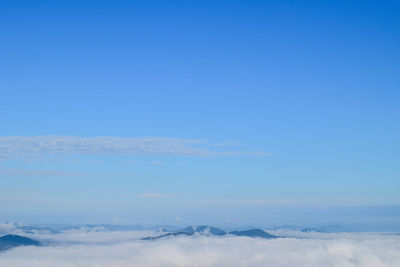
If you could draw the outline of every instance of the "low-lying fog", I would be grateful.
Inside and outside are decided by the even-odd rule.
[[[282,238],[270,239],[230,236],[204,236],[200,235],[188,236],[176,236],[150,241],[140,239],[147,236],[160,234],[155,231],[110,231],[100,228],[87,228],[83,227],[52,233],[46,230],[26,232],[19,232],[14,229],[14,234],[19,234],[39,241],[44,245],[36,247],[32,246],[18,247],[0,253],[0,266],[38,266],[43,267],[52,266],[185,266],[289,266],[305,267],[316,266],[335,266],[339,267],[356,266],[368,266],[373,267],[400,266],[400,236],[396,234],[384,233],[330,233],[304,232],[283,230],[267,231],[272,234],[282,236]]]

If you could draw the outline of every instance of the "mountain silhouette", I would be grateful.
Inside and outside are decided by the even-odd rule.
[[[3,251],[17,247],[22,246],[37,246],[41,243],[37,241],[29,238],[17,235],[8,234],[0,237],[0,252]]]
[[[229,235],[253,237],[266,238],[277,238],[277,236],[272,235],[260,229],[253,229],[238,231],[227,232],[221,229],[215,227],[207,226],[190,226],[180,230],[169,232],[161,235],[142,238],[142,240],[154,240],[166,237],[175,236],[190,236],[194,235],[211,236],[220,236]]]

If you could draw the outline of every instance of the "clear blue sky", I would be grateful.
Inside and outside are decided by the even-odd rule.
[[[0,1],[0,20],[0,213],[4,216],[52,216],[90,214],[104,218],[114,218],[116,222],[135,221],[135,214],[151,222],[189,221],[194,218],[183,210],[225,210],[230,221],[241,220],[241,211],[256,209],[257,213],[272,207],[390,205],[400,205],[400,5],[398,1]],[[159,146],[165,146],[163,139],[149,150],[121,152],[119,148],[110,153],[100,150],[96,141],[86,149],[75,148],[96,137],[122,138],[123,147],[130,139],[141,143],[149,137],[173,138],[165,153],[158,153]],[[64,152],[51,146],[48,135],[62,139],[72,136],[78,140]],[[38,137],[29,145],[25,144],[30,137]],[[185,144],[191,140],[202,140],[198,143]],[[190,150],[189,155],[181,152],[181,148]]]

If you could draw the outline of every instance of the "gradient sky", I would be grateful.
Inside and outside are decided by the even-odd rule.
[[[242,220],[242,214],[280,207],[291,210],[296,207],[355,206],[400,206],[400,5],[397,1],[0,1],[0,211],[3,219],[15,218],[92,215],[116,221],[183,222],[204,210],[223,211],[228,221]],[[121,143],[140,137],[174,138],[163,139],[150,150],[106,153],[96,146],[83,153],[77,146],[96,137],[124,138]],[[73,136],[78,140],[67,152],[53,153],[57,148],[42,147],[50,135],[61,139]],[[167,153],[155,153],[166,139],[168,143]],[[28,147],[26,143],[29,137],[39,137]],[[181,148],[193,153],[182,153]]]

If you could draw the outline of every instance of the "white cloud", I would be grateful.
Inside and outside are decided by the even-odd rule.
[[[155,137],[126,138],[110,137],[95,137],[89,138],[69,136],[48,136],[26,137],[10,136],[12,137],[0,137],[0,158],[5,158],[27,156],[55,155],[72,154],[132,154],[177,155],[204,155],[206,150],[193,147],[194,144],[202,143],[201,140]]]
[[[54,235],[37,236],[37,238],[44,238],[55,241],[55,245],[40,247],[22,247],[3,253],[0,257],[0,266],[39,266],[43,267],[52,266],[194,266],[238,266],[311,267],[315,266],[342,267],[381,267],[400,266],[400,236],[392,235],[358,233],[346,234],[303,234],[302,238],[284,238],[267,240],[242,237],[184,237],[153,241],[142,241],[137,239],[150,233],[137,231],[129,232],[97,232],[80,229]]]
[[[184,155],[189,156],[240,155],[268,156],[270,154],[260,151],[213,151],[206,147],[206,143],[203,140],[191,139],[156,137],[121,138],[117,137],[91,137],[87,138],[83,137],[67,136],[45,136],[29,137],[9,136],[7,137],[0,137],[0,159],[6,159],[20,157],[33,158],[45,155],[89,154],[103,155],[106,154],[129,155]]]
[[[15,228],[15,224],[11,222],[8,223],[0,222],[0,233],[4,232],[6,232],[4,233],[9,232]]]

